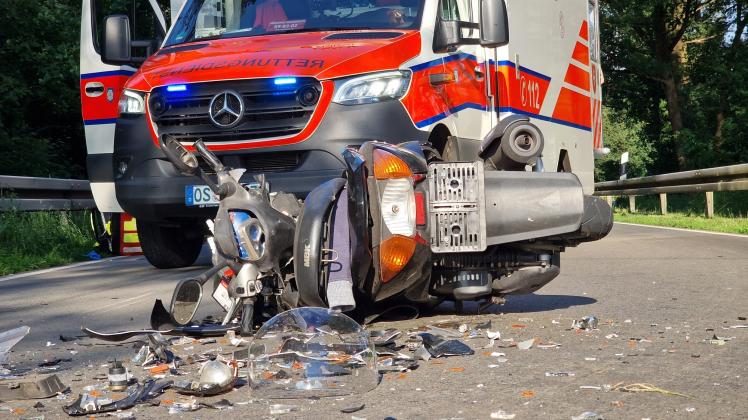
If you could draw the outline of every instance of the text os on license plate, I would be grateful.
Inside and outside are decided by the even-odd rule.
[[[190,185],[185,187],[185,204],[188,206],[217,206],[219,202],[218,197],[211,191],[210,187],[203,185]]]

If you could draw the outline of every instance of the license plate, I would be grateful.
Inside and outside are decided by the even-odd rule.
[[[203,185],[191,185],[185,187],[185,202],[186,206],[216,206],[220,203],[218,197],[211,191],[210,187]]]

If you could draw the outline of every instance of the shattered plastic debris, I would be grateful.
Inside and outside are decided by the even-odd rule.
[[[68,387],[62,383],[60,379],[55,374],[36,382],[13,382],[0,384],[0,401],[5,400],[18,400],[41,399],[49,398],[66,391]]]
[[[428,333],[422,333],[418,335],[422,338],[425,347],[432,356],[436,358],[450,356],[472,355],[474,352],[471,348],[461,341],[456,339],[445,340]]]
[[[612,339],[620,337],[617,335],[619,334],[611,333],[613,334],[609,334],[604,337],[607,339]]]
[[[200,405],[194,397],[184,401],[174,401],[169,407],[169,414],[178,414],[182,413],[195,411],[200,409]]]
[[[577,416],[572,416],[571,419],[573,420],[577,420],[596,419],[600,416],[596,413],[591,411],[587,411]]]
[[[542,343],[536,343],[535,346],[536,347],[540,349],[553,349],[561,347],[561,344],[553,342],[544,342]]]
[[[517,343],[517,348],[520,350],[528,350],[532,348],[535,343],[536,339],[534,338],[532,339],[527,340]]]
[[[624,392],[648,392],[659,393],[664,395],[675,396],[679,396],[687,398],[691,398],[690,396],[676,392],[671,391],[660,388],[651,384],[645,383],[634,383],[627,385],[623,385],[623,383],[620,383],[613,386],[611,390],[615,391],[616,390]]]
[[[11,349],[27,335],[28,335],[30,331],[30,327],[26,326],[22,326],[17,328],[0,333],[0,364],[5,363],[7,359]]]
[[[498,331],[494,332],[487,330],[486,331],[486,335],[489,340],[489,342],[486,348],[494,347],[495,341],[501,338],[501,333]]]
[[[514,419],[516,416],[516,414],[510,413],[508,413],[503,410],[498,410],[500,411],[492,412],[490,415],[490,419],[510,420]]]
[[[360,404],[358,405],[354,405],[342,408],[340,411],[347,414],[353,413],[364,409],[365,408],[365,404]]]
[[[370,339],[370,333],[353,320],[344,314],[331,312],[323,308],[304,307],[290,310],[277,315],[265,323],[255,335],[249,347],[249,383],[253,397],[266,398],[300,398],[338,396],[367,392],[377,386],[379,377],[375,351]]]
[[[420,346],[414,353],[414,358],[418,360],[422,360],[427,361],[431,358],[431,354],[424,346]]]
[[[294,405],[278,404],[272,404],[274,405],[270,405],[270,414],[272,415],[283,414],[287,414],[293,412],[299,411],[298,407]]]
[[[730,341],[736,337],[720,337],[716,335],[713,335],[712,339],[709,340],[709,343],[721,346],[725,345],[728,341]]]
[[[77,400],[71,404],[62,408],[66,413],[72,416],[77,416],[86,415],[124,410],[134,407],[135,405],[145,403],[159,395],[167,388],[171,386],[173,382],[169,381],[158,382],[153,380],[148,380],[143,384],[137,384],[131,387],[131,391],[125,398],[115,401],[108,398],[102,398],[88,394],[80,394]]]
[[[598,328],[598,321],[597,317],[593,316],[587,316],[581,319],[573,321],[571,327],[576,330],[586,330],[584,331],[594,330]]]
[[[225,410],[233,408],[233,403],[226,399],[224,399],[211,403],[202,403],[202,405],[208,408],[218,410]]]

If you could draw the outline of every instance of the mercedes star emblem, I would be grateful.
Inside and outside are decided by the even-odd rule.
[[[231,128],[237,125],[241,122],[244,112],[244,104],[241,95],[233,91],[225,91],[213,97],[209,107],[209,116],[212,122],[217,126],[221,128]]]

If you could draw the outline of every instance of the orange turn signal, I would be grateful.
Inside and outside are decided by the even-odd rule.
[[[386,283],[393,279],[396,275],[400,273],[414,255],[416,244],[416,239],[398,235],[394,235],[380,244],[380,267],[382,282]]]
[[[373,153],[374,167],[374,172],[375,178],[379,180],[399,178],[409,178],[413,176],[412,172],[406,162],[390,153],[380,149],[375,149]]]

